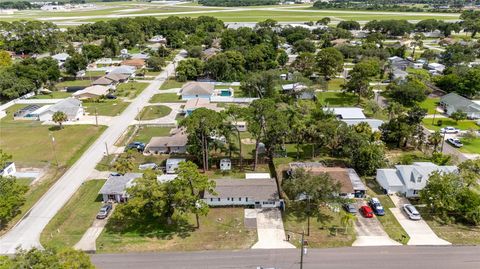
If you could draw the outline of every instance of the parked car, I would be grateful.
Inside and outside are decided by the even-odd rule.
[[[449,126],[442,128],[440,130],[441,133],[447,133],[454,134],[459,132],[460,130],[456,128]]]
[[[459,148],[463,146],[463,145],[459,139],[455,138],[448,138],[446,141],[453,146]]]
[[[140,165],[139,166],[139,170],[144,170],[151,169],[153,170],[158,168],[158,165],[154,163],[145,163]]]
[[[105,219],[108,215],[112,209],[112,205],[110,204],[106,204],[102,206],[96,216],[97,219]]]
[[[117,96],[116,96],[112,94],[108,94],[104,96],[108,99],[117,99]]]
[[[385,211],[379,200],[380,199],[373,197],[375,198],[371,198],[369,202],[369,205],[372,209],[375,214],[379,216],[383,216],[385,215]]]
[[[369,206],[365,205],[360,208],[360,212],[362,213],[365,218],[373,218],[373,214],[374,215],[372,210]]]
[[[110,172],[110,176],[121,176],[121,174],[116,172],[112,172],[111,174]]]
[[[133,142],[129,144],[125,147],[125,151],[127,151],[131,149],[135,149],[139,151],[139,152],[143,152],[145,148],[145,144],[141,142]]]
[[[354,204],[352,203],[346,203],[343,205],[343,209],[344,208],[346,212],[353,214],[356,214],[357,212],[357,210]]]
[[[414,206],[410,204],[405,204],[403,207],[403,209],[408,216],[411,220],[420,220],[421,218],[420,214]]]

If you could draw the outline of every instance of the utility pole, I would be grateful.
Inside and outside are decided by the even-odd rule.
[[[443,134],[443,136],[441,148],[441,152],[443,155],[443,152],[445,140],[446,131],[444,131]]]
[[[95,119],[96,125],[98,128],[98,117],[97,108],[95,105]]]
[[[435,108],[434,115],[432,121],[432,125],[434,125],[435,118],[436,116],[437,111]]]
[[[300,253],[301,251],[300,262],[300,269],[303,269],[303,264],[304,248],[304,231],[302,231],[301,244]]]
[[[105,147],[107,156],[109,156],[108,146],[106,140],[105,142]]]
[[[310,236],[310,212],[311,214],[310,209],[310,195],[308,195],[307,198],[307,236]]]
[[[52,133],[49,134],[49,135],[51,139],[52,149],[54,156],[57,169],[59,164],[58,162],[57,153],[56,155],[55,139]]]

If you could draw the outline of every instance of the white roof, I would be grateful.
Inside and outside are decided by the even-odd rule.
[[[366,117],[363,112],[364,111],[360,108],[354,107],[336,107],[332,108],[324,108],[325,111],[332,111],[333,113],[334,114],[342,119],[366,119]]]
[[[174,180],[177,176],[177,174],[165,174],[157,176],[157,182],[158,180],[161,184],[162,183],[168,182]]]
[[[382,120],[374,119],[355,119],[351,120],[349,119],[347,120],[341,120],[344,122],[348,125],[356,125],[360,123],[365,122],[371,127],[373,131],[375,131],[379,130],[379,127],[384,123]]]
[[[246,173],[245,175],[245,179],[270,179],[271,177],[269,173]]]
[[[64,61],[70,57],[70,55],[66,53],[58,53],[60,54],[56,54],[50,57],[52,57],[52,58],[58,61]]]
[[[87,93],[98,96],[106,95],[108,93],[109,89],[108,87],[99,85],[93,85],[95,86],[90,86],[82,90],[77,91],[72,94],[73,96],[77,96]]]

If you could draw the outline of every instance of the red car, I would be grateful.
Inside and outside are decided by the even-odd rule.
[[[373,210],[368,206],[365,205],[360,208],[360,212],[362,213],[364,217],[369,218],[373,218]]]

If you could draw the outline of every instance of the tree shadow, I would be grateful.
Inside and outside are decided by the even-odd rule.
[[[55,125],[53,126],[52,126],[48,128],[50,132],[51,131],[57,131],[61,130],[60,126],[56,125]]]

